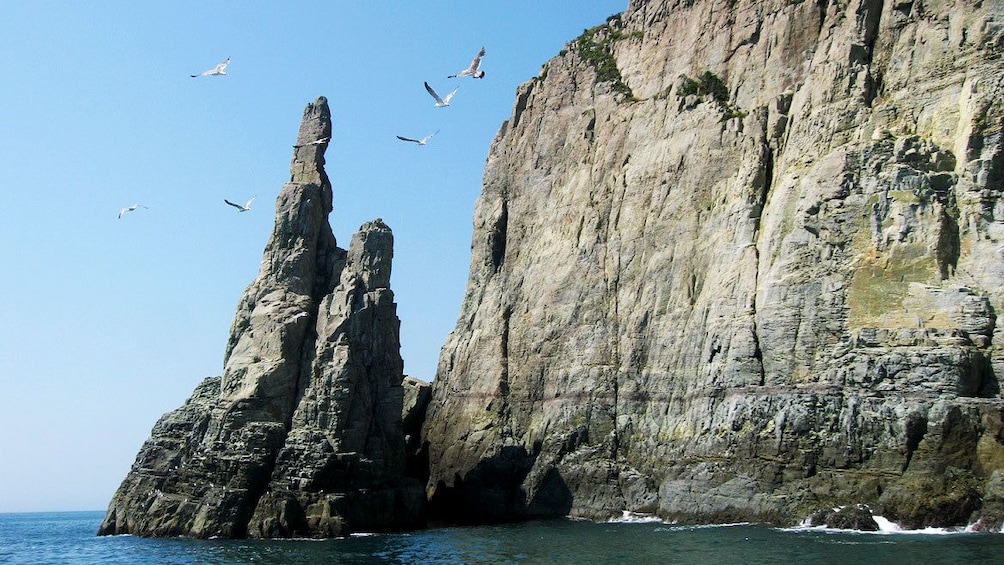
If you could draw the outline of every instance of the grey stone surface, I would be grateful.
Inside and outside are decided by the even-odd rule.
[[[431,399],[432,387],[431,383],[406,376],[403,381],[404,399],[402,418],[402,425],[405,439],[406,461],[405,476],[419,479],[423,485],[428,479],[428,462],[427,451],[422,442],[422,427],[424,423],[428,406]]]
[[[863,505],[909,527],[980,522],[990,529],[1001,526],[999,475],[1004,468],[1001,328],[996,315],[1004,304],[1004,152],[1002,148],[1004,13],[995,2],[632,0],[624,14],[584,33],[518,90],[513,110],[491,146],[475,217],[469,280],[458,322],[442,351],[424,432],[429,451],[431,509],[438,518],[483,521],[563,514],[603,520],[629,510],[683,520],[799,522],[821,508]]]
[[[338,286],[321,303],[316,326],[317,338],[307,378],[300,381],[301,390],[290,433],[278,456],[268,492],[259,502],[251,522],[249,534],[256,537],[329,537],[344,534],[350,528],[371,531],[421,525],[425,486],[415,479],[405,480],[405,438],[402,423],[404,402],[403,363],[399,351],[399,326],[393,294],[389,287],[393,244],[392,232],[380,219],[363,225],[352,239]]]
[[[264,250],[259,275],[240,298],[227,345],[222,377],[205,381],[183,407],[161,418],[110,504],[99,533],[156,536],[229,537],[336,536],[360,529],[394,529],[421,524],[422,484],[404,478],[403,389],[396,306],[389,286],[393,240],[390,229],[379,220],[362,226],[347,251],[338,248],[327,219],[332,209],[332,188],[323,167],[326,144],[314,141],[331,139],[331,117],[323,96],[305,109],[291,165],[291,178],[278,195],[274,230]]]
[[[390,275],[391,234],[379,219],[362,227],[347,251],[337,248],[326,221],[332,197],[322,158],[331,123],[324,100],[308,106],[259,277],[243,294],[228,342],[223,376],[203,382],[184,406],[160,419],[111,504],[100,533],[207,536],[338,536],[355,530],[416,527],[425,519],[484,522],[564,515],[603,520],[628,511],[702,522],[760,520],[792,525],[805,519],[869,529],[879,514],[908,527],[974,524],[998,532],[1004,520],[1003,328],[996,318],[1004,303],[1004,65],[1004,10],[994,2],[631,0],[625,13],[585,32],[517,91],[513,111],[491,146],[475,215],[469,280],[456,328],[447,339],[432,386],[403,377]]]

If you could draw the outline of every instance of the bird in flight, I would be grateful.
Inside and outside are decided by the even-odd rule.
[[[436,100],[435,107],[444,107],[449,106],[452,98],[458,89],[456,88],[444,97],[440,97],[438,93],[427,83],[429,82],[424,82],[425,89],[426,89],[432,97]]]
[[[461,71],[454,75],[450,75],[446,78],[454,78],[468,76],[479,79],[485,77],[485,72],[478,69],[482,60],[481,59],[486,53],[483,46],[481,49],[472,61],[469,67]]]
[[[243,205],[224,199],[225,203],[236,208],[240,212],[245,212],[250,210],[252,202],[254,201],[256,197],[252,197]]]
[[[229,56],[227,59],[220,63],[216,65],[213,69],[205,71],[200,74],[196,75],[191,75],[192,78],[195,78],[203,76],[224,75],[228,75],[225,70],[229,63],[231,59]]]
[[[412,142],[417,144],[421,146],[422,145],[426,145],[431,138],[438,133],[439,129],[437,131],[429,135],[428,135],[421,139],[417,139],[400,136],[395,136],[400,140],[408,142]]]
[[[140,207],[145,208],[149,208],[146,206],[138,204],[133,204],[135,205],[130,206],[120,209],[118,214],[118,218],[121,219],[123,215],[127,213],[135,210]]]
[[[330,138],[327,137],[319,139],[307,143],[299,144],[294,145],[294,148],[304,147],[310,145],[318,145],[323,144],[329,142]]]

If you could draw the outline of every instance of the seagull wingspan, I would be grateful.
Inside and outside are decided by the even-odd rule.
[[[328,143],[330,139],[329,137],[326,137],[307,142],[300,144],[296,144],[292,147],[296,148],[305,147],[311,145],[319,145]]]
[[[481,49],[471,62],[470,66],[454,75],[450,75],[446,78],[454,78],[468,76],[472,76],[476,78],[481,78],[484,76],[484,72],[479,72],[479,68],[481,59],[485,54],[485,49],[483,46]]]
[[[429,94],[433,96],[436,101],[435,107],[442,107],[449,106],[450,101],[458,89],[456,88],[444,97],[440,97],[440,95],[427,83],[429,82],[424,82],[425,87]]]
[[[250,210],[252,202],[254,201],[256,197],[252,197],[243,205],[233,202],[227,199],[223,199],[225,203],[236,208],[240,212],[245,212]]]
[[[395,136],[400,140],[408,142],[412,142],[421,145],[426,145],[431,138],[438,133],[439,129],[437,131],[420,139],[411,138],[398,135],[399,136]]]
[[[205,71],[200,74],[196,75],[189,75],[193,78],[204,76],[221,75],[226,75],[225,70],[229,63],[231,59],[229,56],[227,59],[222,62],[217,64],[213,69]]]
[[[123,215],[127,213],[135,210],[141,207],[143,208],[147,208],[147,206],[138,204],[136,204],[120,209],[118,214],[118,218],[121,219]]]
[[[436,101],[437,105],[445,105],[444,101],[439,95],[428,83],[429,82],[424,82],[424,86],[427,91]]]

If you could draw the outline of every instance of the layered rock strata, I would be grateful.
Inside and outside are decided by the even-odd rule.
[[[392,529],[420,525],[423,499],[420,482],[404,478],[403,365],[399,352],[399,323],[390,282],[393,236],[380,219],[362,226],[347,251],[338,247],[327,220],[332,208],[332,188],[323,166],[326,141],[331,135],[331,118],[323,96],[305,109],[291,166],[291,178],[277,197],[275,227],[264,251],[259,275],[241,296],[226,349],[223,376],[202,382],[185,405],[160,419],[113,499],[99,533],[156,536],[230,537],[336,536],[358,529]]]
[[[865,506],[909,527],[971,524],[998,529],[1004,517],[1004,413],[999,377],[1004,369],[1004,331],[995,314],[1004,306],[1004,105],[1004,9],[999,2],[957,1],[632,0],[624,14],[586,32],[519,89],[513,111],[492,144],[475,213],[469,282],[457,325],[443,348],[424,432],[430,459],[429,497],[439,518],[490,521],[570,514],[599,520],[632,511],[685,521],[764,520],[790,524],[821,508]]]

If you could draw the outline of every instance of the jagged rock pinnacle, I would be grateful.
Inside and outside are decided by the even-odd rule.
[[[287,441],[278,456],[268,494],[261,499],[249,526],[249,534],[256,537],[313,536],[338,536],[359,527],[382,529],[419,524],[424,493],[421,482],[404,478],[405,448],[402,415],[404,401],[403,362],[400,356],[399,325],[389,279],[393,240],[392,231],[380,220],[364,224],[353,237],[339,284],[322,302],[318,311],[316,348],[311,352],[309,376],[302,381],[302,390]]]
[[[354,235],[348,251],[348,263],[359,266],[359,273],[363,280],[364,289],[371,290],[390,287],[391,268],[393,253],[393,237],[391,229],[379,218],[363,225]]]
[[[291,182],[298,183],[311,183],[328,184],[327,176],[324,170],[324,155],[332,134],[332,128],[330,112],[326,98],[322,96],[316,99],[314,103],[308,104],[304,111],[299,130],[291,164]]]
[[[338,248],[327,218],[332,208],[331,186],[323,167],[326,144],[311,144],[295,148],[291,168],[291,181],[285,184],[277,199],[275,224],[270,238],[266,245],[258,277],[248,288],[240,301],[228,345],[223,382],[224,393],[247,388],[247,384],[236,386],[235,379],[256,381],[262,376],[249,369],[249,365],[259,365],[271,374],[286,366],[292,371],[297,371],[302,340],[317,303],[330,289],[344,253]],[[320,97],[304,110],[299,136],[300,140],[312,140],[319,136],[331,136],[331,118],[325,97]],[[286,405],[281,414],[291,409],[292,399],[284,392],[282,402]],[[262,339],[274,333],[277,339]],[[280,376],[282,382],[290,380]]]
[[[276,199],[274,228],[264,250],[259,273],[240,298],[226,349],[222,376],[205,380],[185,405],[161,418],[110,504],[99,533],[156,536],[226,537],[303,535],[334,536],[356,528],[378,527],[385,529],[418,524],[422,499],[421,483],[403,480],[404,456],[402,365],[399,350],[399,323],[389,284],[393,239],[389,228],[380,221],[369,223],[354,237],[348,265],[345,250],[338,248],[327,218],[332,208],[331,186],[324,169],[324,152],[332,129],[326,99],[321,97],[305,109],[291,165],[291,177]],[[313,466],[316,482],[294,483],[300,469]]]

